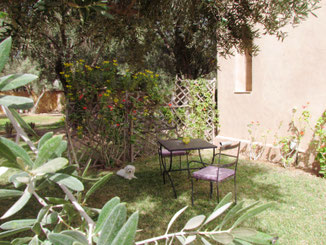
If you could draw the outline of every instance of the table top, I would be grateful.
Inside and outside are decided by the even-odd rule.
[[[189,143],[188,144],[184,144],[181,140],[172,139],[174,140],[165,140],[159,139],[158,142],[165,148],[170,151],[190,150],[206,149],[217,148],[217,146],[206,141],[201,139],[191,139]]]

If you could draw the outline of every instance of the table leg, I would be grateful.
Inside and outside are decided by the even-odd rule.
[[[190,177],[190,165],[188,157],[188,152],[186,155],[187,166],[188,172],[188,180]]]
[[[172,178],[170,174],[170,172],[172,168],[172,153],[171,153],[169,158],[170,162],[170,164],[169,168],[167,168],[167,164],[165,159],[164,157],[162,163],[163,167],[163,182],[165,185],[165,176],[167,175],[168,178],[172,186],[175,198],[177,198],[177,194],[176,191]]]
[[[177,195],[175,187],[172,179],[169,172],[171,171],[172,167],[172,159],[173,161],[172,157],[172,153],[171,151],[170,158],[170,164],[169,169],[170,170],[166,171],[166,175],[167,175],[171,183],[173,190],[175,198],[177,198]]]

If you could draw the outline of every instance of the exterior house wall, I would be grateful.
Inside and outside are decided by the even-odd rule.
[[[291,120],[291,112],[293,107],[298,107],[298,113],[302,112],[302,106],[309,104],[307,108],[311,113],[311,124],[313,125],[326,109],[326,36],[325,32],[326,24],[326,0],[321,3],[322,8],[316,11],[318,18],[312,16],[297,27],[288,29],[288,35],[282,43],[275,37],[265,36],[255,42],[260,48],[259,55],[252,58],[252,92],[236,93],[235,91],[239,85],[239,79],[245,79],[244,69],[245,61],[237,56],[226,59],[219,57],[218,86],[218,107],[220,115],[220,131],[215,141],[234,139],[249,140],[248,124],[253,121],[259,121],[260,136],[269,130],[267,141],[272,150],[276,132],[279,136],[288,136],[288,125]],[[300,146],[302,152],[309,149],[313,133],[308,128]],[[265,152],[269,160],[277,160],[278,149]],[[306,164],[314,158],[304,160]],[[279,128],[281,120],[284,124]]]

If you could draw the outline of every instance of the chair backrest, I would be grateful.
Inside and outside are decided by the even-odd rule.
[[[221,142],[220,145],[218,156],[218,166],[220,167],[227,168],[234,167],[235,171],[236,171],[239,158],[240,148],[241,141],[240,143],[240,141],[236,143],[228,142]],[[226,164],[221,164],[222,160],[224,159],[220,158],[224,156],[225,157],[231,158],[231,162],[225,163]]]

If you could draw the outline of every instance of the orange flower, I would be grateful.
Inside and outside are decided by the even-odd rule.
[[[172,107],[172,104],[170,103],[167,105],[170,107]]]
[[[300,135],[303,136],[304,135],[304,131],[300,131]]]

